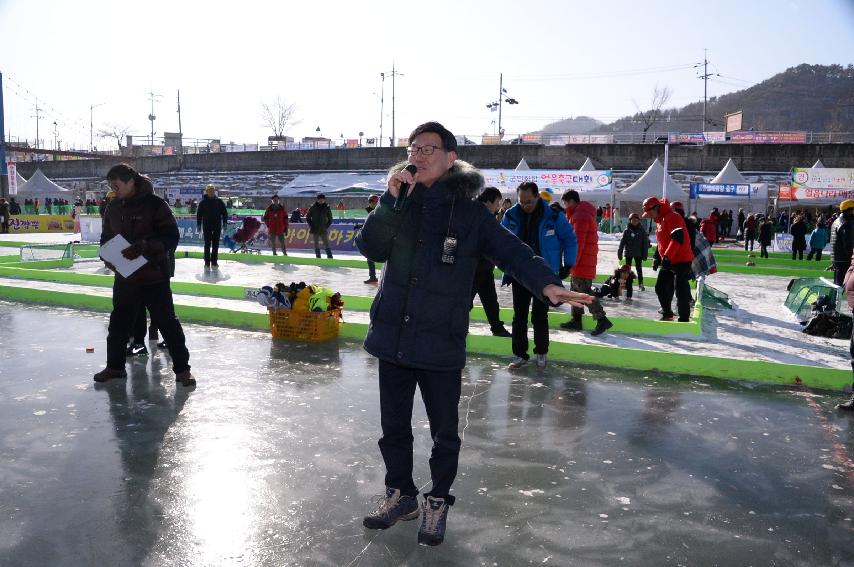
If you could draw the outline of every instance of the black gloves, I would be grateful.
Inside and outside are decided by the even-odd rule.
[[[571,267],[569,266],[561,266],[558,273],[559,277],[561,280],[565,280],[570,275]]]
[[[653,261],[652,266],[653,271],[657,271],[661,264],[661,263],[660,259],[656,257]]]
[[[145,240],[139,240],[127,248],[122,250],[122,254],[125,258],[129,260],[133,260],[144,254],[147,248],[147,244]]]
[[[671,267],[671,262],[669,258],[666,257],[662,259],[661,264],[661,268],[664,269],[670,269]]]

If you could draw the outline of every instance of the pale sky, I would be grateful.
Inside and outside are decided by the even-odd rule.
[[[748,87],[800,63],[848,65],[854,60],[854,0],[729,0],[463,1],[242,1],[0,0],[0,70],[4,77],[5,129],[8,138],[36,138],[35,97],[43,109],[39,135],[52,148],[55,122],[62,147],[88,148],[90,108],[94,103],[95,130],[111,122],[130,126],[134,134],[145,135],[150,131],[148,91],[163,95],[155,101],[155,132],[177,131],[176,92],[180,89],[184,138],[219,138],[224,142],[259,143],[268,135],[260,116],[261,103],[280,96],[296,104],[299,123],[288,132],[298,138],[320,132],[328,137],[379,136],[381,72],[386,72],[383,135],[387,139],[392,131],[392,64],[403,75],[396,79],[395,136],[404,138],[419,122],[439,120],[455,133],[477,136],[494,131],[497,115],[485,107],[497,98],[500,72],[509,95],[519,100],[519,105],[504,105],[502,126],[509,135],[530,131],[561,118],[587,114],[606,122],[635,112],[635,101],[645,108],[656,85],[672,88],[671,108],[703,99],[703,83],[696,68],[708,48],[709,72],[721,74],[709,81],[709,97]]]

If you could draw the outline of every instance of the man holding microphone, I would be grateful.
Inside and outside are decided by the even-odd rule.
[[[458,435],[458,414],[472,284],[479,256],[486,256],[540,300],[555,305],[565,302],[580,307],[592,301],[592,296],[566,290],[548,265],[520,240],[502,227],[486,208],[473,199],[484,184],[482,175],[470,165],[457,159],[455,136],[438,122],[428,122],[417,127],[409,136],[408,160],[393,167],[389,172],[387,188],[375,210],[369,215],[356,241],[359,251],[370,260],[385,263],[384,277],[370,310],[371,320],[364,348],[379,359],[379,384],[382,436],[378,443],[386,468],[385,491],[376,509],[362,520],[368,529],[387,529],[399,520],[412,520],[423,514],[418,540],[423,545],[437,545],[443,542],[448,511],[455,501],[449,491],[457,473],[460,439]],[[420,389],[428,417],[433,445],[430,461],[432,486],[419,510],[413,474],[412,410],[416,385]]]

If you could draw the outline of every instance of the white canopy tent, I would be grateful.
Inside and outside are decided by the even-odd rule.
[[[57,197],[69,200],[72,198],[72,191],[62,187],[50,180],[38,169],[31,177],[30,179],[18,187],[18,194],[19,200],[26,198],[34,199],[37,198],[41,200],[48,197],[52,198]]]
[[[588,156],[585,161],[581,167],[580,166],[580,171],[593,171],[597,170],[591,159]]]
[[[746,184],[750,182],[741,174],[731,159],[729,159],[722,170],[709,183],[736,184]]]
[[[749,212],[760,212],[765,210],[768,197],[767,183],[750,183],[739,171],[732,160],[730,159],[716,176],[709,182],[713,184],[738,184],[750,186],[750,197],[738,195],[702,195],[692,202],[691,210],[696,210],[699,218],[706,218],[713,208],[718,208],[719,212],[725,209],[737,212],[739,208]]]
[[[528,164],[524,157],[523,157],[517,165],[515,169],[515,171],[528,171],[531,169]]]
[[[825,168],[825,167],[821,160],[819,158],[812,166],[812,168]]]
[[[657,158],[642,176],[631,185],[616,195],[616,202],[622,216],[626,216],[632,212],[641,212],[643,202],[646,198],[653,197],[662,198],[662,194],[671,202],[681,201],[685,205],[688,195],[679,184],[672,180],[670,176],[665,174],[664,168]]]

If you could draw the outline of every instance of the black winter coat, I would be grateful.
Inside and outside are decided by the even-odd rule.
[[[799,221],[794,223],[791,226],[790,232],[793,236],[792,247],[793,250],[806,250],[806,236],[808,231],[806,223],[802,220]]]
[[[648,252],[650,245],[650,240],[646,230],[640,223],[636,226],[629,224],[622,236],[618,250],[618,258],[628,257],[633,258],[640,258],[643,260],[648,260]]]
[[[471,199],[483,185],[482,175],[465,162],[457,161],[449,171],[429,188],[418,183],[399,215],[393,209],[395,200],[389,192],[383,193],[378,207],[370,214],[355,240],[360,252],[371,261],[386,262],[381,286],[371,306],[369,330],[363,346],[367,351],[382,360],[406,367],[438,371],[455,371],[464,366],[473,280],[479,257],[485,256],[532,292],[535,297],[548,303],[541,291],[549,284],[562,285],[559,279],[542,259],[510,232],[502,227],[483,204]],[[443,247],[449,228],[457,240],[455,263],[442,263]],[[403,163],[392,168],[392,174],[407,165]]]
[[[197,226],[202,226],[206,229],[212,230],[227,224],[228,218],[228,213],[224,202],[219,197],[209,197],[206,193],[199,204],[196,212],[197,222]]]
[[[842,217],[842,220],[837,227],[836,230],[831,232],[832,250],[833,265],[837,268],[844,269],[851,265],[852,254],[854,254],[854,218],[848,218]]]
[[[174,270],[170,263],[169,252],[176,249],[179,239],[179,233],[176,221],[169,206],[149,189],[139,187],[134,196],[126,200],[112,199],[105,208],[100,242],[101,246],[118,234],[122,235],[131,245],[144,240],[147,247],[143,255],[148,262],[131,275],[126,281],[133,284],[149,284],[158,283],[169,279]],[[125,279],[117,272],[114,277],[118,280]]]
[[[310,208],[306,217],[306,221],[309,225],[311,234],[321,234],[325,232],[333,222],[331,209],[327,203],[322,204],[315,202]]]

